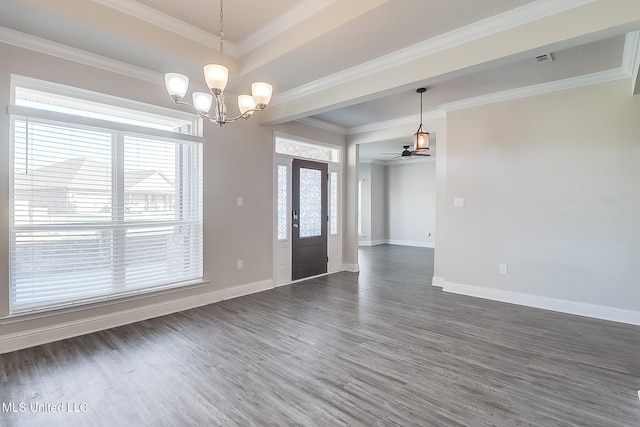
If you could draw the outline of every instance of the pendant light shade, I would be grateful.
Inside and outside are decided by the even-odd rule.
[[[228,80],[228,68],[222,65],[218,64],[210,64],[205,66],[204,67],[204,75],[208,88],[214,93],[221,93],[226,87]]]
[[[425,152],[429,151],[429,138],[430,134],[425,128],[423,124],[422,114],[423,112],[423,94],[428,89],[424,88],[420,88],[415,91],[420,94],[420,124],[417,131],[414,135],[414,147],[413,151],[418,153]]]
[[[189,82],[189,78],[181,74],[175,73],[167,73],[165,76],[165,84],[167,91],[172,99],[175,101],[179,101],[183,99],[186,94],[188,90]]]

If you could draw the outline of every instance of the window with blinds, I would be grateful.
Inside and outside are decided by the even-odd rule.
[[[13,147],[10,199],[10,312],[16,313],[55,308],[196,283],[202,281],[202,144],[197,137],[179,137],[173,133],[113,122],[90,119],[14,106],[11,111]]]

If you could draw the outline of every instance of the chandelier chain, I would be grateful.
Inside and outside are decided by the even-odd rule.
[[[220,14],[219,35],[219,45],[220,63],[222,63],[223,52],[224,36],[224,17],[223,0],[220,0]]]

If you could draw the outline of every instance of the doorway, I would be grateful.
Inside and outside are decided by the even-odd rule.
[[[327,164],[308,160],[294,159],[292,163],[292,210],[291,214],[292,232],[292,264],[291,268],[292,280],[296,280],[321,274],[327,273],[328,256],[327,251],[327,225],[329,220],[328,213],[327,191],[329,178]]]

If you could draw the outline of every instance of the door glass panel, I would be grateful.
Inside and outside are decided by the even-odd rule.
[[[278,240],[283,240],[287,239],[287,219],[288,215],[287,198],[287,166],[282,165],[278,165],[277,190],[277,221],[278,219],[277,236]]]
[[[300,237],[313,237],[321,235],[322,213],[322,185],[322,175],[321,170],[300,168],[300,213],[299,217]]]
[[[337,172],[331,172],[330,175],[330,235],[338,235],[338,193]]]

